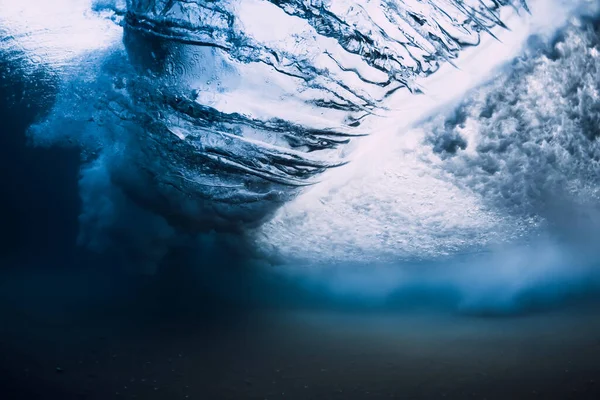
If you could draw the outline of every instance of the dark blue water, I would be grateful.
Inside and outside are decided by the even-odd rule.
[[[26,129],[43,110],[42,105],[36,103],[34,98],[23,97],[22,92],[26,89],[24,83],[16,81],[0,86],[0,118],[2,124],[0,168],[3,188],[0,204],[1,235],[0,248],[2,259],[11,258],[27,259],[32,258],[44,258],[62,260],[72,252],[77,230],[78,201],[77,188],[78,154],[64,149],[39,149],[27,146]]]

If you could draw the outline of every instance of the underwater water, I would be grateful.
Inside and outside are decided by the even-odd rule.
[[[379,0],[375,1],[157,0],[0,0],[0,174],[3,184],[0,205],[0,392],[7,399],[239,399],[486,398],[594,399],[599,398],[600,308],[600,201],[600,3],[594,0]]]

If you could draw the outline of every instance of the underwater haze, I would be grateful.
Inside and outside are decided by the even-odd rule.
[[[600,319],[600,33],[600,2],[593,0],[0,0],[0,176],[3,182],[0,215],[0,397],[10,399],[440,399],[599,399]]]

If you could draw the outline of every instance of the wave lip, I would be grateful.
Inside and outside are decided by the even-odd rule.
[[[321,89],[340,95],[345,107],[368,108],[374,106],[378,95],[386,97],[402,86],[418,91],[415,78],[435,72],[441,63],[454,59],[464,47],[479,44],[481,31],[494,36],[490,28],[497,26],[505,27],[500,15],[501,8],[508,6],[529,11],[525,0],[494,0],[478,1],[452,0],[404,1],[384,0],[372,2],[354,1],[302,1],[294,0],[246,1],[234,0],[214,2],[169,0],[130,0],[126,20],[127,26],[173,41],[222,49],[233,59],[242,63],[260,62],[271,66],[279,72],[297,77]],[[376,95],[376,87],[383,88]],[[363,90],[373,92],[364,95]]]

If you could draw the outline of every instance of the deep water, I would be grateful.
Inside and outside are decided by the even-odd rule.
[[[73,244],[77,234],[77,219],[80,206],[77,191],[77,174],[80,155],[70,150],[60,149],[39,149],[27,145],[26,129],[44,112],[44,105],[35,100],[38,93],[15,76],[13,80],[0,82],[0,118],[2,122],[0,141],[2,152],[0,159],[3,187],[1,199],[2,216],[0,249],[3,259],[38,262],[42,260],[53,260],[63,263],[71,259],[74,249]],[[4,72],[14,66],[7,63],[0,63],[0,69]]]

